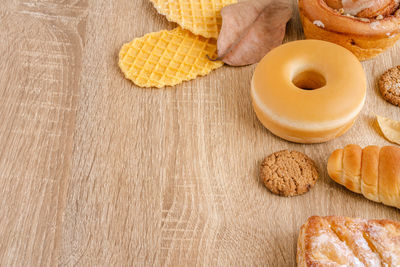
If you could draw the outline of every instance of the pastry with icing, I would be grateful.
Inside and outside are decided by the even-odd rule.
[[[297,245],[297,267],[326,266],[365,266],[369,267],[384,266],[400,266],[400,223],[395,221],[387,220],[369,220],[354,218],[335,216],[319,217],[321,216],[311,216],[301,228]]]
[[[372,58],[389,48],[393,46],[400,37],[400,17],[399,0],[299,0],[299,9],[305,35],[307,39],[316,39],[329,41],[340,45],[352,51],[360,60],[364,60]]]

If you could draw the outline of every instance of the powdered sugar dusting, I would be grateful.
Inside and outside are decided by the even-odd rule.
[[[325,217],[314,216],[311,220],[309,228],[302,228],[301,237],[308,242],[303,244],[299,251],[306,256],[298,258],[319,266],[400,266],[400,249],[399,245],[400,229],[399,225],[395,222],[391,222],[388,220],[369,220],[353,218],[331,216]]]
[[[379,224],[373,223],[368,226],[368,233],[371,239],[374,240],[374,244],[380,248],[381,253],[382,257],[389,261],[389,265],[394,266],[400,266],[400,254],[396,242],[391,238],[391,234],[389,229]],[[383,239],[386,242],[382,242]]]
[[[354,241],[358,249],[359,253],[366,262],[371,266],[380,266],[380,260],[379,255],[372,251],[368,243],[362,235],[361,233],[358,233],[356,237],[355,236],[355,241]]]
[[[344,260],[352,266],[358,266],[362,267],[365,266],[352,252],[352,250],[348,247],[346,243],[342,241],[335,235],[331,232],[323,231],[313,239],[312,244],[313,249],[316,254],[318,254],[318,258],[327,260],[332,261],[332,254],[339,260]],[[329,256],[325,254],[329,254]]]

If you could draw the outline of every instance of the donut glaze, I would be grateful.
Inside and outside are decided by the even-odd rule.
[[[284,139],[299,143],[318,143],[328,141],[345,133],[353,124],[365,101],[366,91],[366,77],[361,64],[355,56],[348,50],[336,44],[317,40],[302,40],[287,43],[272,50],[260,61],[255,70],[252,80],[251,93],[254,110],[261,123],[274,134]]]

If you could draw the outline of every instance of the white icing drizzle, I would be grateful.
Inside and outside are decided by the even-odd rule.
[[[314,20],[313,23],[315,25],[318,27],[323,28],[325,28],[325,26],[323,22],[319,20]]]
[[[378,28],[380,24],[380,22],[375,21],[370,23],[370,27],[374,30],[378,30]]]
[[[361,21],[365,22],[369,22],[371,21],[367,18],[357,18]]]
[[[373,0],[342,0],[342,5],[345,13],[348,14],[355,16],[356,15],[362,11],[369,8],[373,6],[375,1]]]

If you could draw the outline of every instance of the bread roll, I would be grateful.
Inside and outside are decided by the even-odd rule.
[[[368,146],[362,149],[357,145],[348,145],[343,149],[339,149],[334,151],[329,158],[327,168],[329,176],[338,183],[343,185],[351,191],[362,194],[367,198],[373,201],[380,202],[387,205],[400,208],[400,148],[395,146],[386,146],[382,147],[374,146]]]

